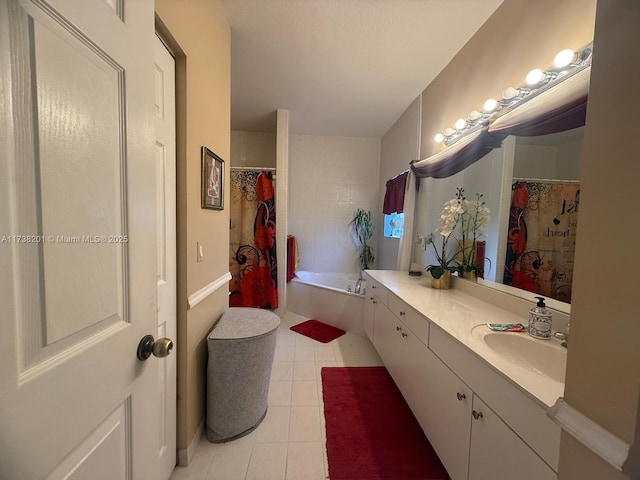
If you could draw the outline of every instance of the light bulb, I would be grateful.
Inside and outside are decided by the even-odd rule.
[[[486,100],[484,104],[483,108],[485,112],[492,112],[497,108],[498,104],[497,100],[491,98],[487,100]]]
[[[482,117],[482,113],[476,110],[474,110],[469,113],[468,118],[469,121],[473,122],[481,118]]]
[[[506,100],[511,100],[518,96],[520,92],[519,89],[512,87],[507,87],[502,93],[502,98]]]
[[[542,82],[546,77],[545,73],[541,70],[539,69],[536,69],[532,70],[527,74],[526,79],[527,84],[531,85],[535,85]]]
[[[441,133],[439,133],[434,136],[434,141],[437,143],[441,143],[444,139],[444,135]]]
[[[459,119],[455,122],[454,126],[457,130],[461,130],[465,128],[466,124],[466,121],[463,119]]]
[[[575,57],[574,51],[570,49],[564,49],[558,53],[555,57],[554,62],[554,67],[561,68],[570,65],[573,61]]]

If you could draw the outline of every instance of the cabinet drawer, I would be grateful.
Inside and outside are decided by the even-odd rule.
[[[419,314],[393,293],[389,293],[388,298],[388,306],[392,313],[398,318],[426,345],[428,344],[429,336],[429,321]]]
[[[389,294],[388,289],[381,284],[375,280],[366,272],[364,272],[364,277],[366,281],[365,290],[365,295],[373,295],[377,297],[384,305],[388,305],[388,300]]]
[[[502,419],[512,429],[557,473],[558,466],[560,436],[561,430],[546,414],[546,410],[509,381],[502,376],[483,360],[436,325],[432,325],[430,330],[429,347],[446,365],[486,402]]]

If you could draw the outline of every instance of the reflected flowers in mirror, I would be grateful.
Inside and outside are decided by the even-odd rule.
[[[477,261],[477,253],[478,239],[486,234],[485,229],[491,220],[490,209],[482,199],[482,194],[476,193],[476,200],[472,201],[464,198],[464,190],[459,188],[459,193],[462,197],[462,206],[463,212],[460,217],[460,233],[458,267],[459,275],[468,278],[476,278],[476,276],[483,274],[483,265]]]

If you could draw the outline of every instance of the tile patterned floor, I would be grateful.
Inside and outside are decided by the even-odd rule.
[[[213,444],[204,439],[200,443],[189,467],[176,467],[169,480],[323,480],[328,478],[325,443],[326,439],[322,399],[321,368],[325,366],[375,366],[383,364],[369,341],[349,333],[327,344],[323,344],[291,331],[289,327],[308,319],[290,312],[283,319],[279,329],[268,400],[268,412],[264,420],[255,431],[235,441],[224,444]]]

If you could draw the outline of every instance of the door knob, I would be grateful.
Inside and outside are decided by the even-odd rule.
[[[474,410],[473,409],[472,414],[473,418],[476,420],[477,420],[484,417],[483,416],[482,412],[481,412]]]
[[[145,335],[140,342],[137,349],[137,356],[139,360],[143,361],[147,360],[152,353],[155,357],[162,358],[168,356],[171,352],[174,346],[173,341],[167,338],[161,338],[155,341],[152,335]]]

